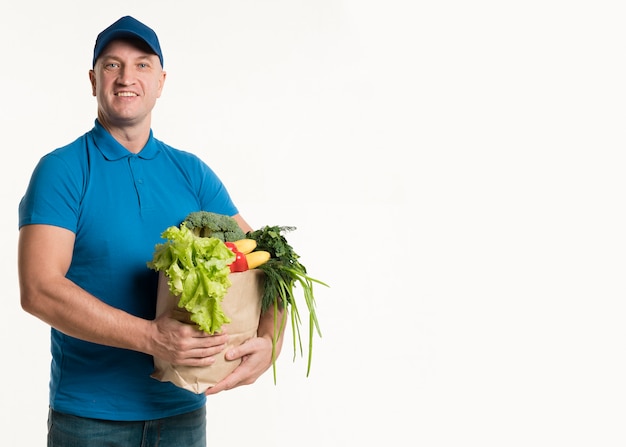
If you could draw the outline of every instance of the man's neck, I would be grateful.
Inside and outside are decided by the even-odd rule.
[[[139,125],[125,125],[113,124],[104,120],[100,117],[98,119],[101,124],[113,137],[117,141],[130,152],[136,154],[140,152],[148,141],[150,134],[150,124],[149,120]]]

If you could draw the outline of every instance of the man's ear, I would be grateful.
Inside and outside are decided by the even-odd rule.
[[[167,73],[164,71],[163,71],[160,77],[159,82],[159,90],[158,97],[160,98],[164,85],[166,79]]]
[[[92,69],[90,70],[89,71],[89,77],[92,88],[92,96],[96,97],[96,84],[95,73],[93,69]]]

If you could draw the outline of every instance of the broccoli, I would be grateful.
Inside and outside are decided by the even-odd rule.
[[[223,242],[233,242],[245,238],[245,234],[238,224],[235,219],[229,216],[205,211],[198,211],[188,214],[183,222],[196,236],[203,237],[214,237],[219,239]]]

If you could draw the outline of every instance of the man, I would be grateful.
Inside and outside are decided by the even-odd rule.
[[[50,325],[52,354],[48,446],[99,446],[103,445],[130,446],[148,445],[197,447],[206,445],[205,394],[198,395],[150,377],[153,370],[153,356],[178,365],[209,366],[227,341],[227,333],[210,336],[191,325],[177,321],[170,313],[155,318],[156,273],[146,267],[165,227],[178,224],[192,211],[205,210],[233,216],[244,231],[251,231],[216,174],[198,157],[171,147],[153,137],[151,126],[151,112],[161,94],[166,77],[159,40],[153,29],[126,15],[99,34],[94,47],[93,67],[88,73],[98,106],[94,128],[73,142],[42,157],[35,170],[19,208],[20,237],[17,254],[22,308]],[[228,359],[243,359],[241,365],[224,380],[206,392],[207,396],[254,381],[270,367],[272,356],[273,314],[262,314],[257,337],[225,353]]]

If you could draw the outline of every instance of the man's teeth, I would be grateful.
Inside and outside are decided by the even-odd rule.
[[[135,93],[129,92],[121,92],[116,95],[118,96],[122,96],[126,97],[137,96]]]

